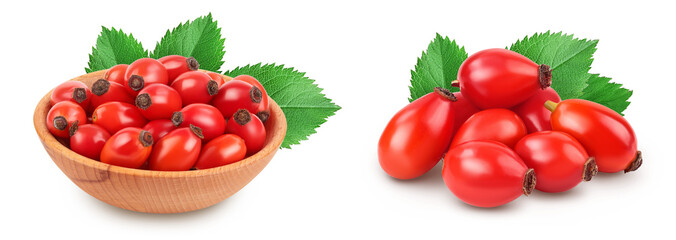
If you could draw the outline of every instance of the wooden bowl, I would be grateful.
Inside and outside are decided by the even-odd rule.
[[[49,101],[51,91],[44,96],[35,109],[34,118],[34,126],[44,147],[56,165],[79,187],[92,196],[111,205],[134,211],[152,213],[175,213],[192,211],[208,207],[222,201],[236,193],[251,181],[269,162],[279,148],[285,136],[287,127],[285,117],[279,106],[270,98],[270,106],[271,112],[269,118],[265,124],[267,133],[266,145],[261,151],[241,161],[220,167],[202,170],[172,172],[168,171],[153,171],[127,168],[106,164],[77,154],[59,142],[48,130],[45,123],[50,106]],[[90,86],[95,81],[103,77],[105,70],[80,76],[70,80],[83,82]]]

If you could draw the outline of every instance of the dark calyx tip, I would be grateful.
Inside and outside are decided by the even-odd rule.
[[[184,120],[182,112],[178,111],[179,112],[174,112],[172,115],[171,120],[174,126],[178,127],[178,126],[182,124],[183,120]]]
[[[635,158],[631,163],[624,171],[624,173],[626,173],[634,171],[641,167],[643,161],[642,157],[642,153],[641,151],[637,151]]]
[[[250,91],[250,95],[251,99],[254,103],[260,103],[262,100],[262,91],[258,88],[254,86],[253,86]]]
[[[128,84],[130,88],[134,91],[139,91],[142,89],[143,89],[145,83],[143,77],[138,75],[133,75],[129,78],[129,82]]]
[[[587,182],[591,180],[594,176],[598,174],[598,167],[595,161],[595,157],[590,157],[585,163],[583,167],[583,173],[582,177],[583,181]]]
[[[58,130],[65,130],[68,125],[67,119],[63,116],[58,116],[53,119],[53,126]]]
[[[148,93],[144,93],[138,95],[135,101],[136,106],[143,110],[145,110],[148,108],[152,105],[152,101]]]
[[[201,139],[205,138],[204,137],[203,134],[202,129],[192,124],[190,124],[189,127],[194,134]]]
[[[73,94],[72,98],[78,103],[81,103],[87,99],[87,93],[85,88],[74,88],[73,90]]]
[[[265,123],[269,118],[270,116],[270,112],[268,111],[261,111],[256,114],[256,115],[261,121],[261,122]]]
[[[104,94],[109,91],[110,83],[110,82],[104,79],[98,79],[92,86],[92,93],[98,96],[100,96]]]
[[[244,125],[251,121],[251,116],[248,110],[244,109],[239,109],[232,117],[234,121],[238,124],[243,126]]]
[[[524,176],[523,185],[523,194],[527,196],[531,194],[535,187],[536,183],[536,177],[534,171],[535,170],[531,168],[529,169],[528,169]]]
[[[75,120],[77,121],[73,122],[69,128],[69,136],[71,136],[72,137],[77,131],[79,127],[79,120]]]
[[[209,80],[207,86],[208,95],[213,96],[217,94],[219,89],[218,84],[215,80]]]
[[[142,130],[139,136],[139,139],[141,143],[142,143],[144,147],[148,147],[152,145],[154,141],[151,133],[145,130]]]
[[[193,57],[188,57],[186,60],[187,65],[190,70],[194,71],[199,69],[199,64],[197,60]]]
[[[434,90],[434,92],[449,100],[454,102],[458,100],[457,99],[453,94],[452,92],[451,92],[447,89],[440,87],[435,87]]]
[[[541,89],[546,89],[546,88],[551,86],[552,76],[551,70],[550,66],[549,66],[545,64],[541,64],[540,66],[539,64],[539,78]]]

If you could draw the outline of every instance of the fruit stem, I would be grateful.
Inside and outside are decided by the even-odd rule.
[[[204,137],[202,130],[202,129],[192,124],[190,124],[189,127],[194,134],[201,139],[205,138]]]
[[[67,119],[63,116],[58,116],[54,118],[52,123],[54,127],[58,130],[65,130],[68,125]]]
[[[104,79],[98,79],[92,86],[92,90],[91,88],[92,93],[98,96],[100,96],[108,92],[110,86],[110,82]]]
[[[458,87],[459,89],[460,85],[460,84],[458,80],[454,80],[451,82],[451,86],[454,87]]]
[[[177,127],[182,124],[183,120],[184,120],[182,112],[178,111],[172,114],[171,120],[173,125]]]
[[[251,121],[251,116],[248,110],[244,109],[240,109],[236,111],[236,112],[232,117],[234,121],[238,124],[243,126],[244,125]]]
[[[77,131],[79,127],[79,120],[77,120],[73,122],[69,128],[69,136],[72,137]]]
[[[531,168],[527,170],[527,171],[524,175],[523,185],[522,190],[523,188],[523,194],[527,196],[531,194],[535,187],[536,183],[536,176],[534,172],[534,169]]]
[[[218,88],[218,84],[217,82],[213,80],[209,80],[207,86],[207,91],[210,96],[213,96],[217,94],[219,89]]]
[[[136,106],[142,110],[146,110],[147,109],[152,105],[152,101],[148,93],[145,93],[138,95],[135,101]]]
[[[550,100],[548,100],[544,103],[544,107],[551,112],[553,112],[556,108],[558,105],[559,104]]]
[[[262,91],[258,88],[254,86],[253,86],[250,91],[249,93],[251,98],[252,102],[256,103],[260,103],[262,100]]]
[[[256,115],[261,121],[261,122],[265,123],[269,118],[270,114],[269,111],[265,110],[267,111],[261,111],[256,114]]]
[[[642,157],[642,153],[641,151],[637,151],[635,158],[631,163],[624,171],[624,173],[629,173],[627,172],[635,171],[641,166],[643,161]]]
[[[148,147],[152,146],[154,141],[152,135],[149,131],[143,130],[142,130],[139,135],[139,139],[141,143],[142,143],[144,147]]]
[[[434,92],[449,100],[453,102],[457,101],[457,99],[453,94],[452,92],[451,92],[447,89],[439,87],[435,87],[434,90]]]
[[[81,103],[87,99],[87,96],[85,88],[74,88],[73,90],[73,94],[72,98],[78,103]]]
[[[143,77],[138,75],[132,75],[129,79],[128,86],[134,91],[139,91],[144,88],[145,83]]]
[[[541,89],[546,89],[546,88],[551,86],[552,76],[551,70],[550,66],[549,66],[545,64],[541,64],[540,66],[539,64],[539,78]]]
[[[190,57],[186,59],[186,61],[187,65],[190,70],[194,71],[199,69],[199,64],[197,60],[193,57]]]
[[[595,157],[589,157],[587,161],[585,163],[583,167],[583,173],[582,177],[583,181],[587,182],[591,180],[598,172],[598,167],[595,161]]]

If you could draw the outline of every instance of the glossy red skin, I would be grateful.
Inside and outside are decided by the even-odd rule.
[[[70,138],[70,149],[79,154],[84,156],[95,160],[99,160],[101,152],[106,142],[111,136],[105,129],[97,125],[93,124],[82,124],[84,125],[79,125],[77,129],[74,134]]]
[[[168,83],[168,74],[166,69],[163,64],[156,60],[151,58],[142,58],[137,60],[130,64],[125,73],[125,81],[123,85],[131,94],[135,96],[138,92],[130,88],[129,84],[129,80],[132,75],[137,75],[143,77],[144,83],[144,88],[156,83],[167,85]]]
[[[544,103],[548,100],[558,103],[561,99],[555,90],[549,87],[544,90],[539,91],[534,95],[525,101],[511,109],[513,111],[522,119],[529,133],[551,130],[551,124],[550,122],[551,112],[544,107]]]
[[[101,162],[113,165],[130,168],[140,168],[146,162],[152,151],[153,146],[144,146],[139,137],[143,130],[139,128],[129,127],[130,128],[125,128],[119,131],[109,138],[105,144],[101,152]]]
[[[224,117],[228,119],[239,109],[245,109],[253,113],[257,113],[260,103],[255,103],[250,96],[250,92],[253,87],[253,85],[240,80],[232,80],[223,84],[216,95],[213,98],[211,104],[220,110]]]
[[[419,177],[434,167],[448,149],[451,139],[451,135],[453,130],[454,112],[452,101],[437,93],[432,92],[410,103],[394,115],[381,135],[378,145],[378,152],[379,162],[384,171],[391,176],[398,179],[411,179]]]
[[[95,109],[102,104],[108,102],[123,102],[131,104],[134,104],[135,97],[129,94],[129,93],[124,86],[118,83],[109,81],[110,84],[107,92],[106,92],[101,95],[92,94],[91,109]]]
[[[80,124],[85,124],[87,121],[87,117],[86,113],[82,107],[75,102],[67,101],[63,101],[55,104],[49,111],[46,118],[46,124],[48,129],[54,136],[62,138],[69,138],[69,129],[76,120]],[[62,130],[57,129],[53,123],[54,119],[59,116],[63,116],[69,124]]]
[[[452,102],[454,113],[454,124],[453,137],[457,131],[467,119],[473,115],[481,110],[472,103],[459,92],[455,92],[454,95],[458,101]]]
[[[553,131],[544,131],[530,134],[520,140],[515,147],[515,150],[529,168],[534,168],[537,181],[535,188],[544,192],[562,192],[571,189],[580,183],[583,179],[584,166],[589,157],[583,146],[575,139],[570,135],[563,132]]]
[[[165,67],[167,71],[168,77],[168,84],[170,85],[174,82],[177,77],[186,72],[193,71],[188,66],[187,61],[187,57],[182,56],[178,55],[170,55],[158,59],[158,61],[162,63]]]
[[[256,153],[262,149],[265,145],[266,134],[266,130],[264,125],[260,119],[255,115],[249,113],[251,117],[251,120],[243,125],[241,125],[234,120],[234,118],[230,118],[227,122],[226,133],[234,134],[244,139],[247,151],[247,155],[252,155]]]
[[[147,123],[143,128],[143,130],[150,132],[153,137],[154,140],[157,141],[163,137],[170,132],[177,128],[170,119],[158,119],[158,120],[154,120]]]
[[[125,86],[125,74],[129,65],[127,64],[119,64],[112,67],[106,71],[104,75],[104,79],[113,82],[117,83],[123,86]]]
[[[226,165],[240,161],[245,157],[247,152],[244,140],[239,136],[232,134],[224,134],[210,141],[203,147],[196,163],[194,167],[197,169],[206,169]]]
[[[71,101],[78,104],[85,110],[89,109],[91,100],[92,98],[92,94],[89,88],[84,83],[77,81],[69,81],[61,84],[54,89],[50,97],[50,103],[53,107],[57,103],[63,101]],[[86,93],[86,99],[79,103],[73,98],[73,92],[75,88],[84,88]]]
[[[212,80],[216,81],[219,87],[220,88],[223,84],[225,81],[225,80],[220,74],[213,72],[207,72],[207,73],[211,78]]]
[[[149,170],[172,171],[185,171],[189,170],[195,165],[201,149],[202,141],[198,136],[194,134],[190,128],[178,128],[169,133],[155,143],[152,153],[149,158]]]
[[[218,109],[210,105],[197,103],[198,104],[191,104],[180,110],[183,115],[183,121],[178,127],[188,127],[192,124],[202,129],[205,142],[224,134],[226,127],[226,121]]]
[[[203,72],[191,71],[192,72],[187,72],[179,76],[170,86],[177,91],[181,97],[184,106],[195,103],[203,103],[207,104],[212,100],[213,96],[209,94],[208,88],[208,84],[211,79],[209,75]]]
[[[127,103],[117,102],[109,102],[101,105],[95,109],[92,115],[92,123],[100,126],[107,130],[110,133],[114,134],[120,130],[127,127],[142,128],[148,121],[143,116],[136,106]]]
[[[561,101],[552,113],[551,120],[553,130],[565,132],[571,135],[583,145],[589,155],[595,158],[599,171],[611,173],[626,170],[637,155],[637,141],[633,130],[629,123],[620,115],[616,112],[600,104],[586,100],[576,99],[568,99]]]
[[[482,109],[497,108],[510,108],[524,101],[541,89],[539,78],[539,65],[524,56],[509,50],[496,48],[480,51],[468,57],[461,65],[458,72],[458,79],[462,94],[478,107]]]
[[[453,139],[451,146],[452,148],[462,143],[477,140],[492,140],[500,142],[512,148],[523,137],[527,135],[527,130],[521,119],[512,111],[505,109],[487,109],[479,112],[470,117],[458,130]]]
[[[170,119],[173,113],[174,112],[179,111],[182,107],[182,101],[181,97],[177,91],[170,87],[166,85],[162,84],[153,84],[146,87],[138,93],[140,95],[145,93],[149,94],[152,103],[149,107],[144,110],[139,107],[140,111],[145,118],[149,120],[164,119]]]
[[[465,143],[452,148],[445,156],[442,174],[445,184],[458,198],[468,204],[479,207],[496,207],[511,202],[523,194],[523,186],[524,176],[528,169],[526,165],[515,152],[505,145],[495,141],[478,140]]]
[[[240,75],[235,77],[234,76],[233,80],[240,80],[248,83],[260,89],[262,93],[263,96],[260,104],[258,110],[253,113],[257,113],[263,111],[268,111],[269,109],[269,99],[267,93],[265,89],[259,81],[253,77],[249,75]]]

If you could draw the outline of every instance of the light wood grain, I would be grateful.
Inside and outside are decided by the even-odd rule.
[[[283,141],[287,128],[285,116],[277,104],[270,98],[271,115],[266,123],[267,137],[265,147],[257,153],[239,162],[211,169],[179,172],[141,170],[109,165],[77,154],[58,142],[47,129],[45,123],[48,109],[50,92],[44,96],[35,109],[34,118],[34,126],[43,145],[55,164],[79,187],[92,196],[106,203],[122,208],[134,211],[152,213],[173,213],[186,212],[205,208],[220,202],[236,193],[256,177],[270,161]],[[71,80],[83,82],[90,86],[96,80],[102,78],[105,71],[99,71],[80,76]],[[232,78],[225,76],[226,82]]]

